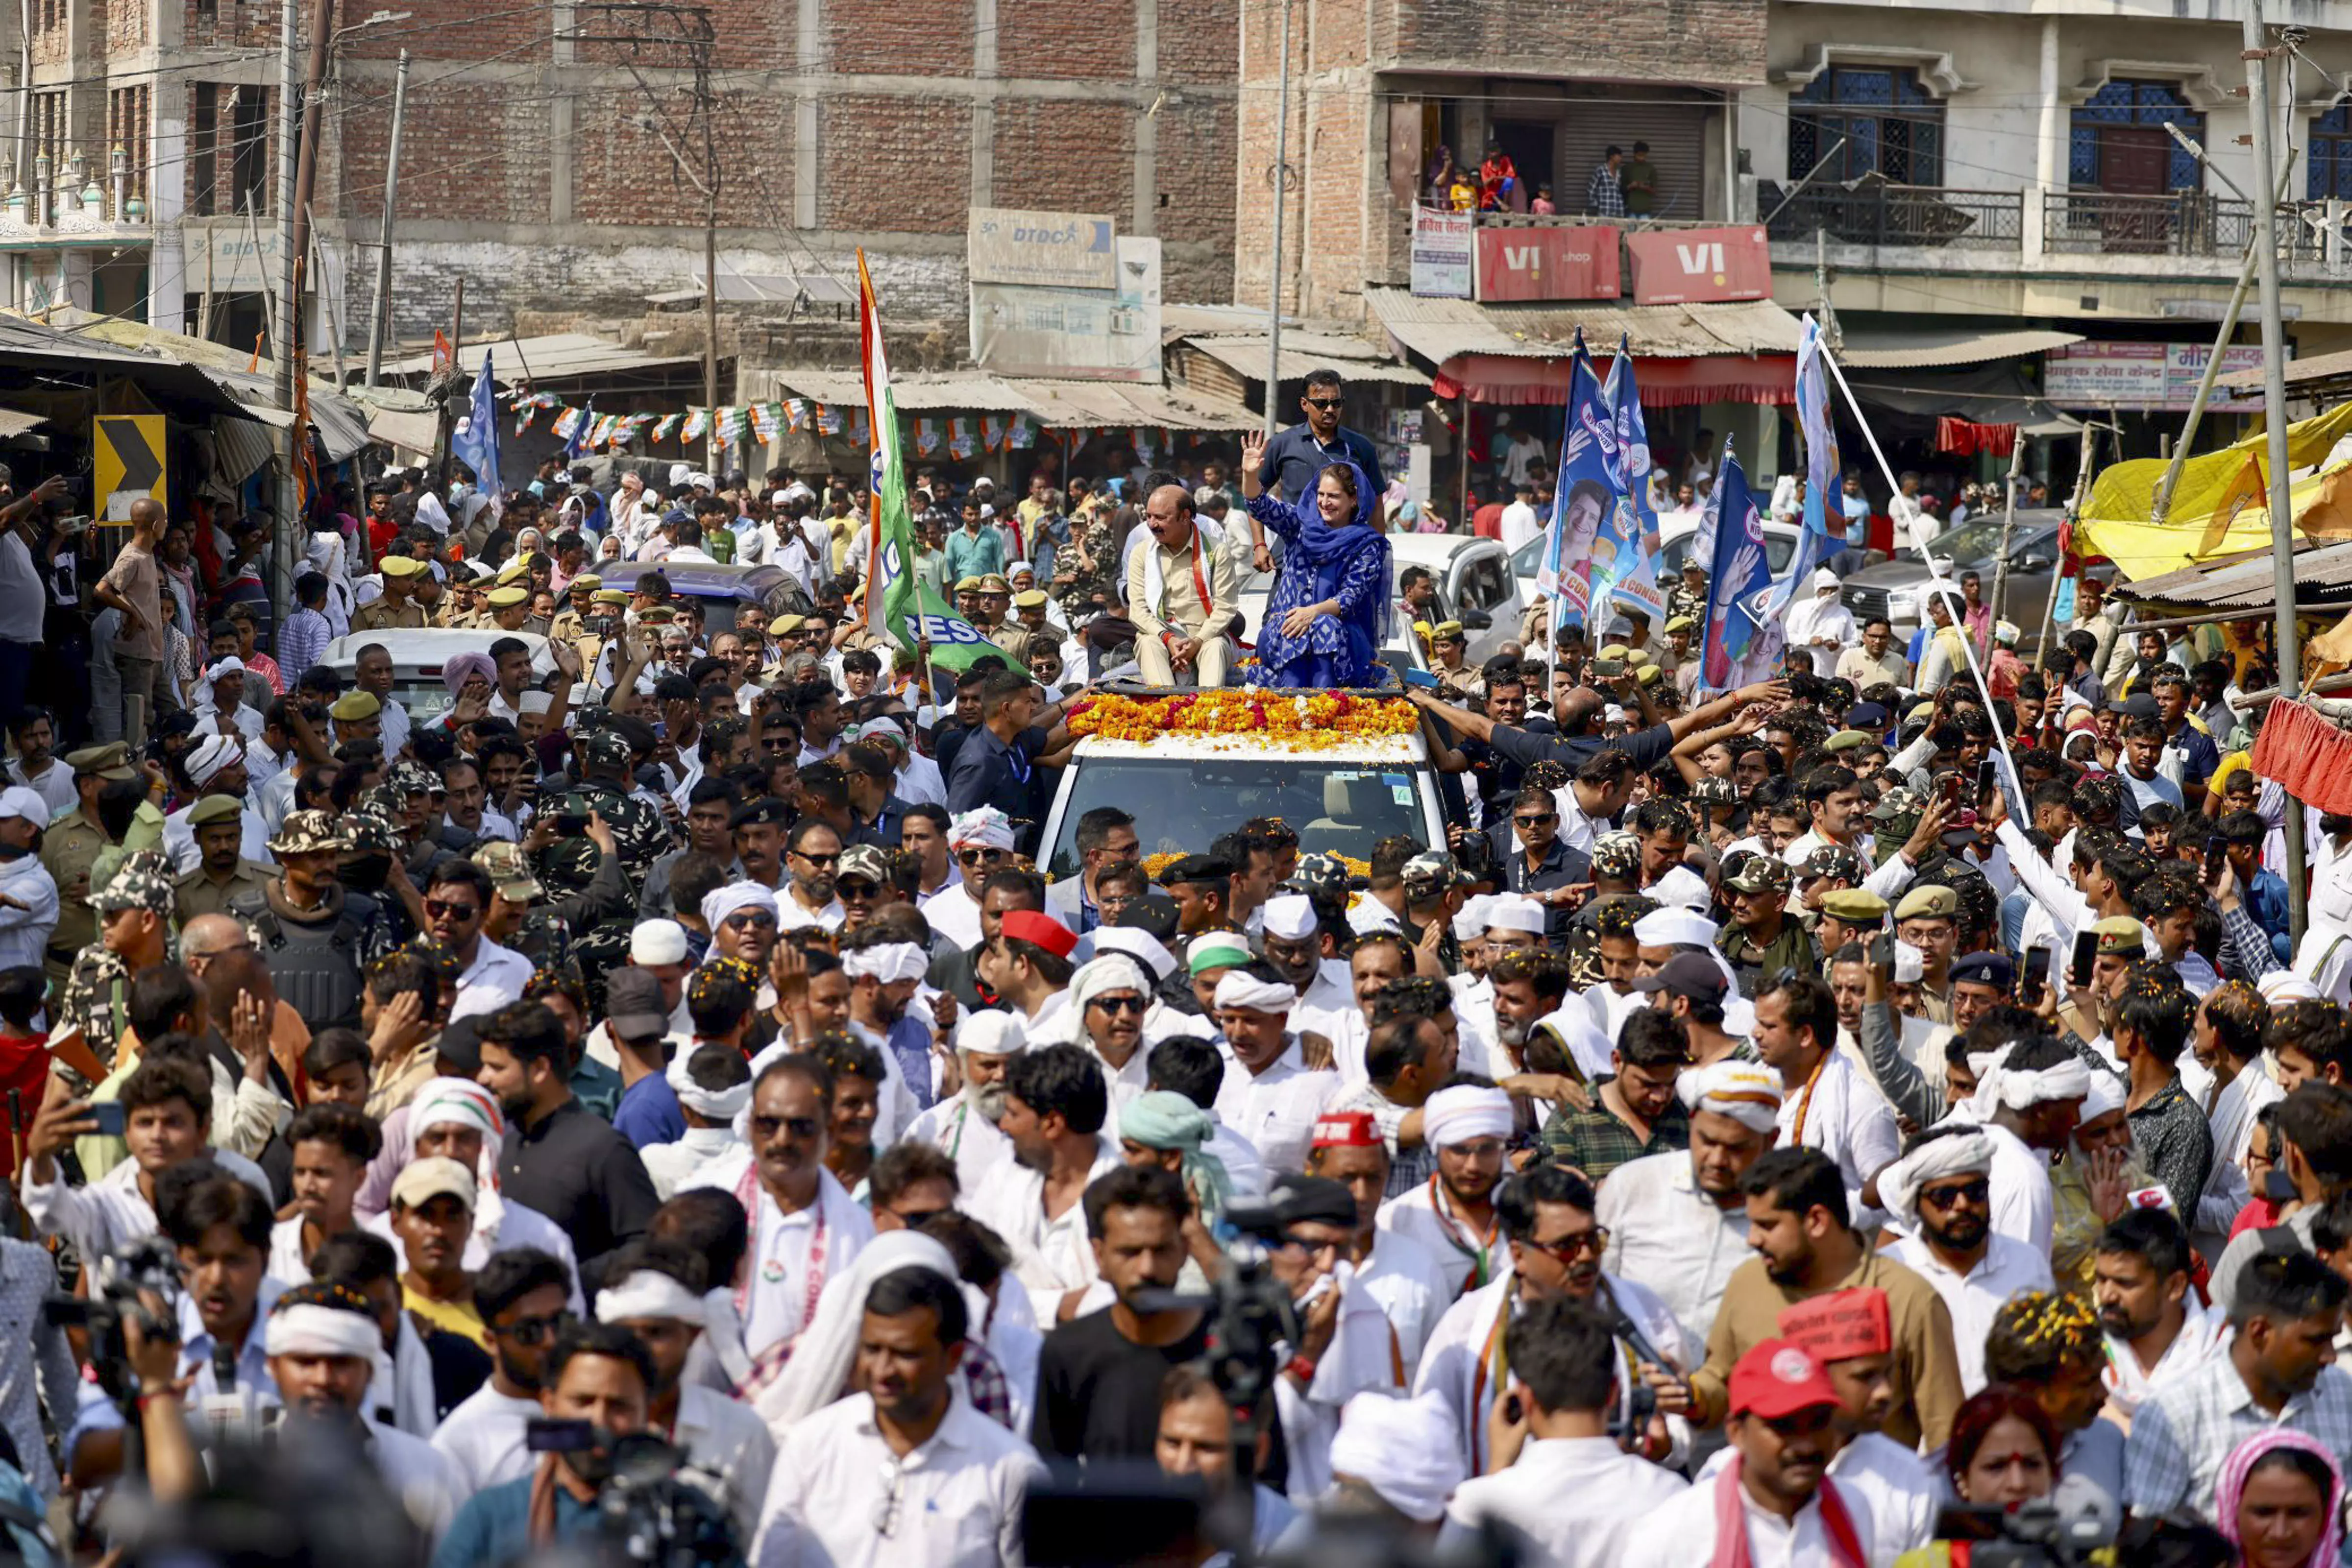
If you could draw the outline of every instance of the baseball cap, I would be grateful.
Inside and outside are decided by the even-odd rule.
[[[392,1201],[408,1208],[418,1208],[436,1196],[456,1196],[469,1212],[476,1205],[476,1185],[474,1176],[458,1161],[444,1156],[432,1156],[413,1161],[403,1168],[393,1186]]]
[[[1777,1338],[1761,1342],[1750,1348],[1734,1366],[1729,1382],[1728,1414],[1751,1415],[1769,1420],[1782,1418],[1808,1409],[1838,1405],[1839,1400],[1823,1369],[1811,1354],[1792,1340]]]
[[[629,966],[612,968],[606,980],[606,1015],[612,1034],[618,1039],[633,1040],[665,1035],[667,1031],[669,1009],[664,1005],[660,978],[645,968]]]
[[[1697,1001],[1721,1003],[1728,988],[1722,968],[1708,954],[1685,952],[1674,956],[1653,975],[1634,982],[1635,990],[1652,994],[1662,992]]]

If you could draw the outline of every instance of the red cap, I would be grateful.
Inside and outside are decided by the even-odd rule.
[[[1313,1125],[1312,1145],[1313,1148],[1376,1146],[1384,1144],[1370,1112],[1331,1112],[1318,1117]]]
[[[1854,1288],[1812,1297],[1783,1309],[1777,1322],[1781,1335],[1823,1364],[1887,1353],[1892,1349],[1890,1310],[1885,1291],[1875,1288]]]
[[[1028,942],[1058,957],[1067,958],[1076,946],[1077,936],[1052,916],[1032,911],[1021,910],[1007,913],[1003,918],[1001,931],[1003,936]]]
[[[1729,1415],[1752,1414],[1768,1420],[1783,1417],[1815,1406],[1836,1406],[1838,1398],[1820,1364],[1801,1345],[1786,1338],[1759,1342],[1740,1357],[1732,1372],[1729,1383]]]

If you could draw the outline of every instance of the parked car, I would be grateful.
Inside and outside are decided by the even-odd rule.
[[[1906,638],[1923,623],[1922,589],[1932,574],[1956,581],[1962,573],[1974,570],[1981,577],[1986,601],[1990,603],[2001,554],[2003,518],[1999,513],[1971,518],[1929,541],[1927,560],[1906,551],[1894,559],[1847,576],[1840,597],[1859,622],[1884,615],[1900,638]],[[2020,652],[2029,657],[2038,655],[2040,629],[2045,605],[2053,588],[2062,512],[2054,507],[2018,511],[2011,533],[2001,616],[2022,629]]]
[[[667,580],[675,596],[695,599],[702,604],[706,636],[734,629],[740,615],[749,609],[761,628],[779,614],[808,612],[814,605],[795,579],[777,565],[675,562],[666,561],[640,566],[639,571],[659,570]],[[625,588],[635,579],[631,575],[617,584]]]
[[[1495,654],[1506,641],[1516,641],[1524,603],[1508,559],[1499,541],[1455,534],[1392,534],[1388,536],[1397,577],[1414,565],[1430,570],[1435,578],[1441,612],[1432,621],[1461,620],[1466,634],[1465,659],[1474,665]],[[1252,570],[1244,575],[1238,596],[1244,617],[1243,640],[1254,643],[1273,584],[1273,575]],[[1398,623],[1382,660],[1399,667],[1418,667],[1424,663],[1409,626]]]
[[[454,695],[442,682],[442,671],[447,662],[466,653],[488,653],[493,643],[516,636],[530,649],[534,680],[554,673],[556,666],[549,639],[536,633],[468,629],[406,628],[352,633],[330,642],[318,662],[334,670],[348,685],[352,680],[359,651],[371,645],[383,644],[394,664],[391,696],[402,704],[416,725],[428,724],[453,705]]]

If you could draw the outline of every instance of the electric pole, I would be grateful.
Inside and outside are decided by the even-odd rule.
[[[1281,418],[1278,406],[1280,340],[1283,308],[1282,275],[1286,185],[1286,155],[1289,74],[1289,38],[1293,0],[1284,0],[1282,11],[1276,159],[1274,172],[1274,205],[1269,267],[1268,371],[1265,401],[1265,433],[1270,442],[1278,432]]]
[[[409,79],[410,52],[404,47],[399,52],[388,148],[373,313],[371,322],[365,385],[373,389],[378,384],[383,344],[388,329],[393,251],[392,239],[395,215],[405,92]]]
[[[2264,41],[2261,0],[2247,0],[2243,33],[2257,186],[2254,206],[2259,310],[2262,329],[2268,455],[2268,496],[2271,512],[2278,692],[2290,700],[2299,693],[2299,641],[2296,629],[2290,469],[2284,367],[2285,356],[2277,256],[2277,177],[2275,172],[2269,52]],[[2290,806],[2284,816],[2291,934],[2300,943],[2307,923],[2304,812]]]

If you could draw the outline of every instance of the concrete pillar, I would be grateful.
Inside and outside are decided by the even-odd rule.
[[[2026,193],[2022,226],[2022,253],[2029,257],[2042,254],[2043,247],[2044,193],[2066,188],[2066,147],[2070,116],[2062,97],[2060,17],[2054,15],[2043,17],[2040,45],[2039,79],[2040,120],[2036,151],[2036,187]]]

